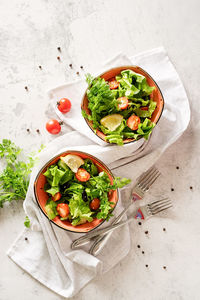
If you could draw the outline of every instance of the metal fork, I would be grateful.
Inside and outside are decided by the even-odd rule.
[[[119,223],[111,225],[101,229],[98,229],[92,232],[88,233],[90,236],[90,238],[94,237],[98,235],[103,235],[109,232],[111,232],[117,228],[121,227],[135,219],[147,219],[159,213],[172,207],[173,206],[171,200],[168,198],[163,198],[163,199],[156,201],[153,202],[146,205],[142,206],[133,213],[127,220],[119,222]],[[74,241],[74,244],[77,248],[81,245],[83,245],[88,242],[87,237],[88,236],[84,236]]]
[[[118,223],[126,213],[131,205],[136,201],[141,199],[144,197],[144,193],[148,191],[150,187],[160,175],[160,172],[155,168],[157,167],[153,166],[136,179],[136,183],[133,187],[131,195],[131,199],[127,207],[112,221],[111,225]],[[106,242],[109,236],[109,235],[105,236],[101,236],[97,238],[92,246],[89,251],[91,254],[96,255],[99,250],[103,247],[100,246],[103,246],[103,241],[105,241]],[[78,242],[79,238],[73,242],[72,243],[71,248],[74,249],[78,246]],[[89,233],[87,233],[86,236],[88,239],[88,243],[90,240]]]
[[[132,201],[130,201],[128,206],[113,220],[111,224],[115,224],[119,222],[126,213],[131,205],[136,201],[142,199],[144,196],[145,192],[147,192],[151,186],[161,174],[154,165],[153,167],[150,168],[145,172],[138,178],[137,177],[136,182],[133,187],[131,195]],[[103,247],[109,238],[110,234],[105,235],[97,237],[93,244],[92,245],[89,251],[89,253],[93,255],[97,255]]]

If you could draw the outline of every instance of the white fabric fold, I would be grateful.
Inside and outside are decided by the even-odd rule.
[[[89,153],[97,157],[110,167],[116,175],[127,176],[133,180],[157,161],[162,154],[186,129],[190,119],[190,110],[188,100],[184,88],[176,71],[169,59],[164,49],[160,47],[128,58],[121,53],[106,63],[95,75],[100,74],[104,71],[116,66],[132,64],[141,66],[155,79],[163,94],[165,102],[164,110],[161,118],[153,131],[150,139],[147,143],[142,139],[136,142],[123,146],[108,145],[103,142],[89,129],[81,115],[81,111],[73,108],[79,107],[86,88],[85,82],[81,81],[66,84],[49,91],[51,109],[58,117],[74,130],[55,139],[41,152],[39,164],[33,170],[27,195],[24,204],[25,211],[31,220],[31,230],[24,230],[8,251],[9,257],[31,275],[56,293],[67,298],[74,296],[89,282],[98,275],[108,271],[122,259],[126,256],[130,249],[130,237],[128,224],[113,233],[100,254],[96,258],[87,253],[90,245],[86,245],[80,250],[72,251],[70,247],[71,241],[81,235],[67,232],[50,223],[37,206],[33,193],[33,183],[38,172],[47,161],[56,155],[66,150],[77,150]],[[57,100],[65,96],[72,100],[72,110],[66,115],[61,114],[56,107]],[[131,186],[119,192],[121,196],[115,209],[114,214],[119,214],[128,200]],[[101,226],[109,225],[105,221]]]

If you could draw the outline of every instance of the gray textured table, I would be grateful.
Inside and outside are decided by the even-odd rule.
[[[189,128],[177,142],[169,148],[160,160],[158,166],[164,175],[151,191],[153,195],[158,193],[161,185],[174,201],[174,210],[165,216],[151,220],[143,225],[133,229],[132,242],[132,250],[124,260],[108,273],[92,282],[77,295],[76,300],[101,299],[115,300],[120,299],[154,300],[199,299],[200,295],[200,220],[199,216],[200,204],[199,199],[200,189],[199,185],[200,147],[199,132],[200,126],[199,115],[200,37],[199,33],[200,23],[199,13],[200,9],[200,1],[158,1],[132,0],[72,1],[65,0],[51,1],[37,0],[33,1],[15,0],[11,1],[1,0],[0,5],[0,58],[1,70],[0,93],[0,138],[10,138],[27,151],[38,148],[41,143],[46,143],[47,137],[44,127],[46,120],[44,112],[47,103],[46,90],[49,88],[84,75],[79,66],[83,65],[85,71],[92,66],[97,66],[109,57],[120,51],[130,55],[162,45],[165,47],[185,86],[191,104],[192,118]],[[57,300],[61,298],[26,274],[6,256],[6,251],[23,227],[24,215],[21,202],[6,205],[0,212],[0,259],[1,263],[0,274],[0,300],[41,299]],[[61,53],[56,49],[61,46]],[[28,92],[23,88],[28,85]],[[35,131],[40,129],[40,135]],[[73,68],[68,67],[72,62]],[[30,133],[26,132],[29,127]]]

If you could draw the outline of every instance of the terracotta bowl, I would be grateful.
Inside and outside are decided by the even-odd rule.
[[[150,97],[154,99],[154,100],[157,104],[157,106],[155,110],[152,115],[151,120],[152,122],[157,123],[159,120],[161,116],[164,106],[164,99],[162,94],[158,86],[151,76],[144,70],[141,68],[137,66],[120,66],[122,67],[117,67],[110,70],[98,76],[99,77],[103,78],[107,81],[119,74],[124,70],[129,69],[146,77],[147,82],[150,86],[154,86],[155,88]],[[81,109],[85,110],[89,116],[91,113],[89,109],[88,106],[87,89],[83,97],[81,105]],[[104,133],[97,129],[96,131],[96,135],[104,141],[108,143],[110,143],[104,138],[106,137]],[[90,128],[94,133],[95,134],[92,121],[85,119],[86,122]],[[136,140],[132,138],[128,139],[123,140],[124,144],[125,144],[139,140],[140,138]]]
[[[112,173],[105,164],[93,156],[89,154],[83,152],[77,151],[70,151],[70,150],[60,154],[53,158],[48,162],[46,164],[39,172],[35,180],[34,185],[34,189],[35,197],[39,207],[46,217],[48,218],[45,209],[45,204],[49,197],[47,193],[44,190],[44,186],[46,182],[46,177],[43,175],[49,166],[56,163],[60,158],[61,156],[65,156],[69,154],[74,154],[79,156],[83,159],[90,158],[97,167],[99,172],[105,171],[109,177],[111,184],[113,183],[114,177]],[[73,232],[84,233],[92,230],[98,226],[103,223],[104,219],[95,219],[91,222],[87,222],[87,223],[75,226],[72,226],[70,222],[66,220],[67,221],[61,221],[57,215],[53,220],[49,220],[59,227],[66,230]],[[115,207],[118,201],[118,190],[113,190],[109,195],[109,201],[113,202],[113,208]]]

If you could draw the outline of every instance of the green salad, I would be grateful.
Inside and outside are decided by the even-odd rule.
[[[82,110],[82,116],[90,121],[92,121],[94,130],[99,130],[104,133],[108,142],[123,145],[123,140],[129,138],[137,140],[138,138],[143,137],[147,140],[155,125],[150,119],[156,107],[156,103],[150,96],[155,88],[150,86],[147,82],[146,77],[131,70],[124,70],[114,78],[107,81],[99,77],[94,79],[90,74],[86,74],[86,80],[88,84],[87,96],[88,98],[88,107],[91,114],[87,114],[85,110]]]
[[[92,160],[88,158],[83,160],[80,156],[71,154],[61,157],[56,164],[49,166],[44,174],[47,182],[44,188],[49,196],[45,206],[46,213],[51,220],[57,216],[62,220],[68,220],[74,226],[88,222],[92,222],[94,218],[101,219],[108,219],[112,214],[114,203],[109,201],[109,195],[112,191],[122,187],[130,182],[130,179],[115,177],[112,186],[106,171],[99,172],[98,167],[94,164]]]

